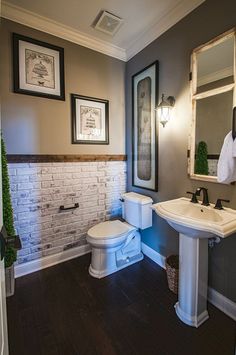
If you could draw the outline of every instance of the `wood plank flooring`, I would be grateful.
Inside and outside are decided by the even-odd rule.
[[[16,294],[7,300],[9,331],[10,355],[142,355],[235,355],[235,345],[236,323],[209,303],[209,311],[210,319],[197,329],[186,326],[176,316],[173,305],[176,301],[176,296],[168,290],[165,271],[155,264],[148,258],[121,271],[100,280],[92,278],[88,273],[90,254],[29,275],[16,280]]]

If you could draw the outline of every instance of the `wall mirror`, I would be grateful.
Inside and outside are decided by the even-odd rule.
[[[192,112],[192,121],[188,154],[188,172],[191,178],[200,180],[217,182],[217,166],[220,153],[225,137],[232,128],[233,108],[236,104],[236,94],[235,77],[236,73],[235,34],[235,28],[203,45],[193,50],[191,60],[191,90]]]

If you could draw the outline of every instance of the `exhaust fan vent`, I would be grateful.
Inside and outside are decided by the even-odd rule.
[[[96,29],[105,33],[113,36],[118,30],[122,24],[124,20],[117,16],[112,14],[107,11],[102,11],[98,18],[98,19],[94,27]]]

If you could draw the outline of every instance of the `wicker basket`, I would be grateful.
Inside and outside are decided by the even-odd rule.
[[[170,255],[170,256],[166,258],[166,268],[168,284],[170,290],[176,294],[178,294],[178,288],[179,270],[179,256],[177,255]]]

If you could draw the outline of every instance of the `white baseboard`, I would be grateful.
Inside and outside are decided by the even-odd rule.
[[[208,286],[208,301],[223,312],[234,320],[236,321],[236,303],[227,298],[212,288]],[[160,254],[159,253],[148,246],[146,244],[142,243],[142,250],[143,254],[150,258],[152,260],[160,266],[160,267],[165,268],[165,261],[166,257]]]
[[[214,289],[210,287],[208,287],[208,301],[223,312],[234,320],[236,321],[236,303],[227,298],[218,292]]]
[[[66,261],[80,256],[89,253],[91,250],[90,245],[87,244],[85,245],[74,248],[69,249],[60,253],[48,256],[46,256],[40,259],[30,261],[26,263],[17,265],[15,267],[15,276],[16,278],[35,272],[40,270]]]
[[[144,243],[142,241],[142,245],[141,246],[143,254],[150,258],[152,260],[161,267],[165,269],[165,261],[166,257],[163,256],[153,249],[148,246]]]

